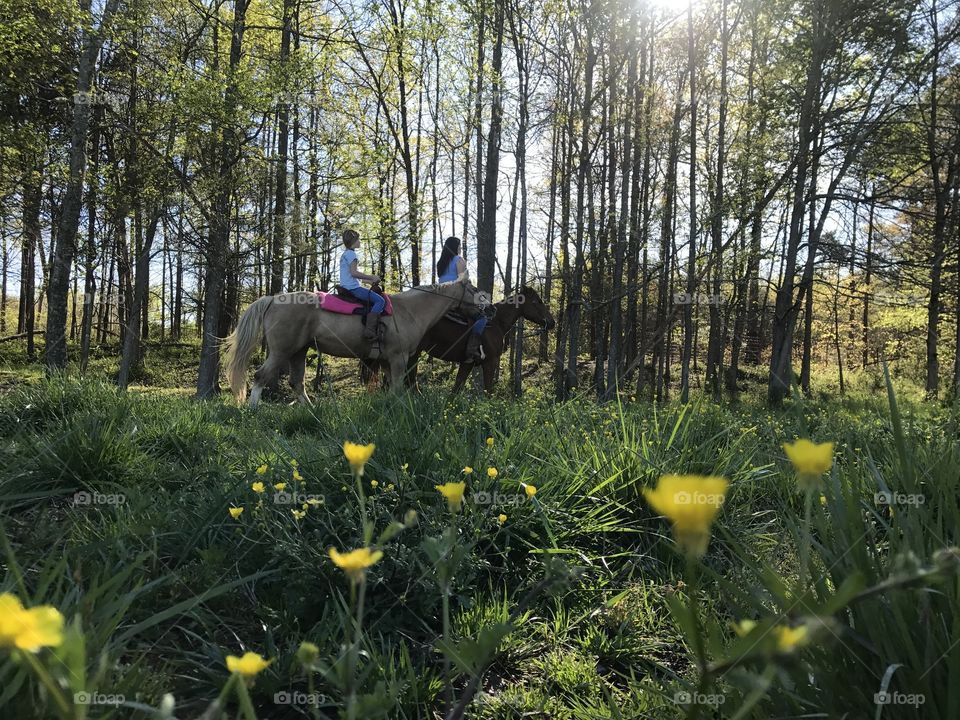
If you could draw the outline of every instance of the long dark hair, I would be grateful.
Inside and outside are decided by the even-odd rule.
[[[444,274],[453,258],[459,253],[460,243],[460,239],[456,237],[452,236],[446,239],[439,259],[437,263],[437,270],[439,275]]]

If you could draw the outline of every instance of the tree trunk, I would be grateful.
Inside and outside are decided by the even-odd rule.
[[[245,27],[245,17],[249,0],[234,0],[234,11],[230,52],[229,74],[224,94],[224,117],[226,121],[220,132],[219,183],[216,191],[210,216],[210,229],[206,255],[206,270],[204,276],[204,296],[201,353],[196,396],[201,399],[210,398],[218,392],[219,364],[219,340],[217,334],[219,330],[227,255],[230,249],[231,201],[236,181],[235,172],[240,142],[234,125],[239,99],[238,81],[236,75],[239,71]]]
[[[100,24],[95,29],[83,31],[83,49],[80,55],[77,74],[77,92],[74,98],[72,119],[69,136],[69,177],[64,193],[57,234],[56,253],[51,259],[48,293],[48,304],[46,334],[46,364],[49,371],[65,369],[67,360],[66,333],[68,292],[75,253],[85,174],[90,91],[93,86],[97,58],[104,40],[106,28],[118,6],[120,0],[106,0]],[[82,0],[81,9],[84,15],[90,12],[90,0]]]

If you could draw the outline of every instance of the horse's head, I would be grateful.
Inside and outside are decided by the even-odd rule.
[[[546,304],[543,302],[539,295],[533,288],[524,285],[520,289],[517,298],[523,318],[536,324],[547,330],[553,329],[555,325],[555,320]]]

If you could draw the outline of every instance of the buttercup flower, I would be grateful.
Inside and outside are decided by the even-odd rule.
[[[284,482],[279,482],[274,484],[274,489],[278,491],[282,491],[286,488],[286,483]]]
[[[63,641],[64,618],[57,609],[48,605],[25,609],[16,596],[3,592],[0,596],[0,647],[10,647],[29,652],[37,652],[44,647],[58,647]]]
[[[370,460],[375,449],[375,444],[361,445],[353,443],[349,441],[345,441],[343,445],[343,452],[350,465],[353,472],[359,475],[363,474],[365,464]]]
[[[291,509],[292,516],[297,520],[299,520],[306,516],[306,512],[302,510]]]
[[[298,461],[295,459],[291,459],[289,465],[294,468],[298,468]]]
[[[434,486],[447,500],[449,508],[452,512],[458,512],[461,506],[465,489],[465,482],[449,482],[442,485]]]
[[[537,491],[536,486],[529,484],[524,484],[524,489],[526,494],[528,498],[533,498]]]
[[[302,641],[298,649],[296,655],[298,661],[303,665],[308,665],[316,661],[320,653],[319,648],[316,644],[306,641]]]
[[[488,467],[487,472],[487,476],[490,478],[496,478],[498,475],[498,470],[494,467]]]
[[[261,464],[256,470],[256,474],[261,476],[265,475],[268,470],[268,465],[264,464]]]
[[[495,442],[493,437],[487,437],[486,440],[486,445],[491,448],[494,444],[494,442]]]
[[[379,482],[376,480],[371,480],[370,482],[370,486],[375,489],[377,486],[378,488]]]
[[[817,444],[807,439],[801,438],[791,443],[784,443],[783,448],[797,473],[798,484],[801,490],[812,490],[818,486],[822,475],[826,473],[831,469],[833,462],[834,443],[830,442]]]
[[[777,626],[773,631],[777,641],[777,649],[781,652],[791,652],[797,648],[807,644],[809,633],[808,627],[804,625],[794,627]]]
[[[380,560],[383,555],[382,551],[372,551],[366,547],[343,553],[338,552],[335,548],[331,547],[328,552],[333,563],[345,572],[353,582],[363,582],[366,569]]]
[[[257,481],[252,484],[251,487],[252,490],[257,493],[263,493],[265,490],[265,486],[263,482]]]
[[[266,660],[259,655],[253,652],[247,652],[241,657],[230,655],[226,656],[226,665],[228,670],[232,673],[238,673],[247,678],[252,678],[258,674],[271,664],[272,660]]]
[[[463,473],[468,475],[473,473],[473,468],[469,466],[465,466],[462,471]]]
[[[303,476],[300,473],[297,469],[294,469],[292,476],[293,480],[299,482],[304,480]]]
[[[749,634],[756,626],[756,622],[749,619],[744,619],[734,625],[734,630],[738,636],[743,637]]]
[[[724,477],[691,475],[665,475],[660,478],[656,490],[644,489],[643,494],[652,508],[672,521],[675,539],[685,552],[695,557],[701,557],[706,551],[709,542],[711,526],[725,498],[728,482]]]
[[[244,511],[244,507],[229,507],[228,511],[230,515],[233,519],[238,519]]]
[[[502,525],[506,522],[507,518],[507,515],[503,514],[499,514],[498,517],[498,522],[501,526]]]

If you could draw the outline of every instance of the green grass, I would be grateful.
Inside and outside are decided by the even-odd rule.
[[[38,380],[0,393],[0,518],[10,551],[1,554],[0,588],[58,608],[85,631],[88,687],[126,695],[126,707],[92,707],[90,717],[149,717],[167,691],[176,697],[177,718],[200,717],[226,681],[223,656],[250,649],[276,660],[250,690],[261,718],[308,717],[309,708],[273,704],[274,692],[309,689],[293,657],[303,639],[317,644],[324,659],[339,656],[348,595],[343,576],[327,558],[327,547],[350,548],[363,544],[357,502],[340,444],[346,439],[378,445],[363,479],[368,510],[378,532],[413,508],[420,522],[391,541],[367,580],[361,691],[396,696],[388,718],[437,718],[442,709],[441,596],[420,544],[443,531],[451,516],[433,486],[463,478],[462,467],[473,466],[459,530],[466,553],[453,581],[453,636],[466,639],[505,619],[550,570],[552,580],[538,591],[490,658],[470,718],[593,718],[678,717],[675,693],[697,687],[690,634],[671,610],[671,598],[688,601],[690,584],[666,523],[649,509],[640,492],[668,472],[723,474],[732,482],[703,567],[696,605],[715,661],[738,647],[729,623],[742,618],[832,616],[836,625],[813,646],[777,662],[748,657],[716,681],[725,703],[711,716],[818,717],[917,717],[915,707],[873,704],[885,672],[896,664],[888,689],[925,694],[923,717],[957,717],[960,692],[947,681],[960,673],[960,618],[956,575],[879,590],[850,604],[837,598],[839,588],[856,577],[865,589],[930,566],[938,549],[957,544],[960,430],[956,413],[909,399],[893,412],[883,391],[793,404],[775,414],[758,405],[668,404],[523,401],[351,394],[349,403],[321,395],[314,408],[267,403],[255,413],[227,402],[197,403],[171,392],[119,392],[106,383]],[[812,558],[815,588],[800,607],[786,587],[796,578],[803,506],[779,444],[798,436],[837,441],[837,462],[824,484],[825,505],[814,505]],[[46,699],[27,671],[0,653],[0,715],[20,718],[49,717]],[[249,488],[257,479],[291,484],[294,458],[305,480],[296,490],[324,498],[303,520]],[[890,511],[873,503],[877,489],[923,493],[925,504]],[[329,699],[320,716],[335,717],[341,702],[335,687],[319,678],[316,690]],[[75,505],[77,492],[124,497],[121,504]],[[535,502],[524,497],[521,482],[538,487]],[[480,504],[473,493],[489,493],[500,505]],[[237,522],[226,513],[231,505],[246,507]],[[470,678],[461,673],[454,690],[461,693]],[[751,691],[767,687],[751,708]]]

